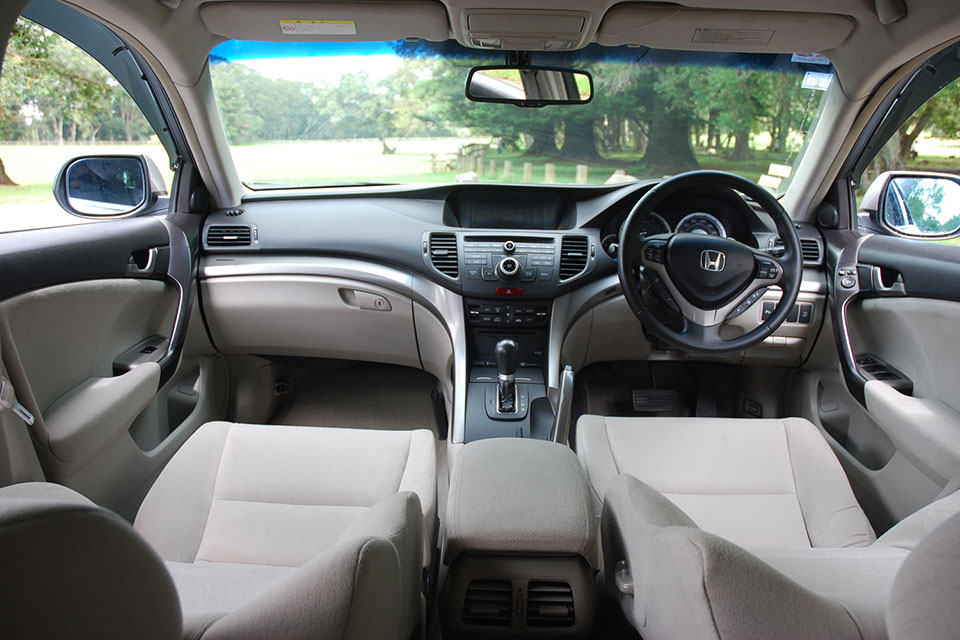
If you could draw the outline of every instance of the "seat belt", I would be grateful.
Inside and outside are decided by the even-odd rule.
[[[0,376],[0,412],[4,412],[11,411],[21,418],[27,425],[33,425],[35,421],[33,414],[17,400],[14,388],[12,384],[6,377]]]

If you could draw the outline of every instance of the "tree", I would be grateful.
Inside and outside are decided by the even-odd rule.
[[[19,122],[21,108],[26,104],[26,94],[34,83],[38,81],[42,73],[43,61],[48,57],[50,40],[44,30],[37,25],[21,18],[17,20],[9,38],[0,85],[0,123],[5,131],[15,130]],[[6,172],[0,159],[0,185],[15,185]]]
[[[637,119],[647,122],[649,136],[645,151],[636,168],[640,175],[669,175],[699,168],[691,143],[691,128],[694,121],[695,101],[702,88],[703,78],[698,68],[686,66],[611,65],[607,72],[597,84],[614,95],[621,95],[631,99]]]
[[[740,68],[713,68],[708,76],[705,85],[706,91],[699,97],[707,104],[710,111],[715,114],[717,126],[731,133],[735,139],[734,149],[730,157],[734,160],[743,160],[748,158],[751,152],[749,141],[750,135],[760,116],[764,113],[763,90],[761,79],[761,72]]]

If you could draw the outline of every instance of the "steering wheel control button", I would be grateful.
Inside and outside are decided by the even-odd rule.
[[[646,261],[660,264],[664,264],[665,254],[665,243],[661,242],[649,242],[644,249],[644,258]]]
[[[757,261],[758,267],[757,278],[764,279],[776,279],[779,274],[779,269],[774,261],[758,258]]]
[[[753,292],[743,301],[728,315],[726,319],[729,320],[733,319],[741,315],[754,304],[761,299],[768,289],[764,287]]]
[[[854,276],[850,275],[846,275],[840,278],[840,286],[846,289],[851,289],[857,286],[857,280]]]
[[[660,277],[654,273],[650,273],[650,281],[657,296],[672,310],[679,313],[679,308],[674,298]]]

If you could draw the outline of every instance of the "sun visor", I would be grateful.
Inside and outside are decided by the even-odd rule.
[[[597,42],[607,46],[640,45],[658,49],[782,53],[823,51],[841,45],[854,29],[855,21],[848,16],[820,13],[697,9],[665,4],[647,5],[631,5],[614,6],[605,15],[598,28]]]
[[[243,2],[232,1],[208,3],[200,9],[200,16],[207,29],[213,34],[237,40],[285,42],[290,41],[335,41],[340,42],[363,41],[391,41],[406,38],[418,38],[434,41],[443,41],[449,37],[449,25],[446,10],[443,5],[435,2],[345,3],[265,2]]]

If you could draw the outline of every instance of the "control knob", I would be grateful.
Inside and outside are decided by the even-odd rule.
[[[517,277],[521,270],[521,264],[516,258],[510,257],[505,257],[496,265],[497,272],[503,279],[512,279]]]

